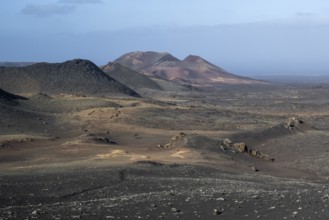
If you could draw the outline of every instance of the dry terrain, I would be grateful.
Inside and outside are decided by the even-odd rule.
[[[329,133],[329,103],[327,97],[329,85],[316,86],[308,85],[298,86],[276,85],[222,85],[214,89],[177,91],[143,90],[143,97],[85,95],[62,93],[19,93],[20,98],[0,90],[0,219],[274,219],[328,219],[329,191],[328,185],[329,173]]]

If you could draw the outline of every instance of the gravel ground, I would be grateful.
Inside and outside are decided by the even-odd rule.
[[[40,170],[27,173],[12,173],[2,174],[0,178],[0,219],[233,219],[328,219],[329,189],[326,182],[314,180],[312,181],[280,178],[262,175],[258,173],[252,174],[239,174],[229,173],[216,169],[198,166],[178,165],[143,164],[131,166],[106,168],[78,168],[66,170]]]

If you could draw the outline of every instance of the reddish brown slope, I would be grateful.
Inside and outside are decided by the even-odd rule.
[[[190,55],[183,60],[180,60],[168,53],[146,52],[132,52],[122,56],[113,62],[119,63],[122,65],[150,76],[156,76],[167,80],[180,82],[195,85],[205,85],[228,84],[264,84],[265,82],[246,77],[242,77],[228,72],[198,56]]]

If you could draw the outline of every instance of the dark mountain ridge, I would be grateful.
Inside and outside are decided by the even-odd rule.
[[[162,88],[150,78],[138,72],[123,66],[121,65],[122,64],[109,62],[108,64],[100,68],[111,77],[129,87],[135,90],[148,89],[162,90]]]
[[[106,74],[98,67],[93,63],[87,60],[77,59],[61,63],[39,63],[24,67],[0,67],[0,87],[9,92],[18,94],[22,94],[26,93],[31,94],[39,93],[54,94],[58,94],[62,93],[66,94],[87,95],[126,95],[139,97],[139,94]]]

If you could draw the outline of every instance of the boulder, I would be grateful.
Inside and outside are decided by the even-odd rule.
[[[305,123],[296,116],[291,116],[293,117],[290,117],[287,121],[285,125],[285,127],[291,130],[294,130],[297,126],[298,128],[299,124],[301,124]]]
[[[234,149],[239,152],[242,153],[248,152],[248,149],[245,143],[241,142],[242,143],[234,143],[233,146]]]
[[[184,132],[180,132],[180,133],[171,138],[170,142],[165,145],[165,148],[168,148],[178,146],[183,144],[187,141],[186,136],[186,134]]]

